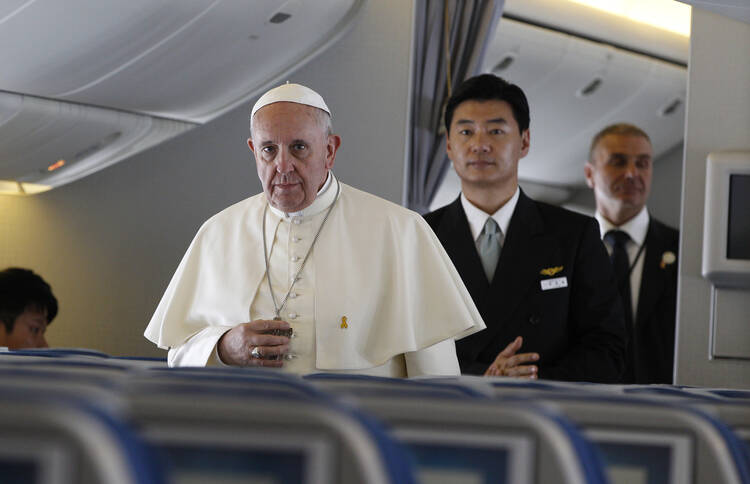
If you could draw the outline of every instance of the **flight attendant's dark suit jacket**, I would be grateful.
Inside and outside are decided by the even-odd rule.
[[[635,354],[633,372],[634,380],[625,383],[672,383],[673,377],[677,288],[677,258],[679,242],[679,232],[651,217],[645,240],[645,257],[639,293],[635,325],[633,334],[635,339]],[[663,254],[670,252],[675,256],[670,264]]]
[[[519,353],[535,352],[540,353],[539,378],[574,381],[619,382],[624,370],[626,338],[622,310],[610,262],[595,219],[544,203],[534,201],[521,192],[509,225],[492,283],[488,283],[460,199],[425,216],[454,263],[482,316],[488,328],[455,342],[462,373],[483,374],[498,354],[519,335],[524,338]],[[563,278],[568,286],[542,290],[542,281]]]

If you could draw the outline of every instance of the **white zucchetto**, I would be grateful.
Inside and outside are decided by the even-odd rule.
[[[307,87],[299,84],[291,83],[285,83],[268,91],[260,97],[253,107],[251,113],[251,121],[257,111],[267,105],[278,102],[289,102],[307,105],[320,109],[326,112],[331,116],[331,112],[323,99],[318,93]]]

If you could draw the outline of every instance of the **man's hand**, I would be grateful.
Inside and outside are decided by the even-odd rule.
[[[485,373],[485,376],[509,376],[533,379],[537,379],[538,367],[535,365],[526,365],[525,363],[531,362],[539,360],[539,355],[536,353],[528,353],[516,354],[521,347],[523,342],[522,337],[518,336],[515,340],[508,345],[503,351],[499,353],[495,360],[488,368]]]
[[[282,367],[284,362],[284,355],[289,351],[289,337],[269,334],[275,330],[291,330],[288,322],[277,320],[257,320],[241,324],[226,332],[217,342],[218,354],[222,362],[229,365],[248,366]],[[257,357],[252,354],[256,347]]]

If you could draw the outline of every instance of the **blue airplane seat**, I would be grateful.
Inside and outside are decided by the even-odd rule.
[[[166,484],[163,470],[146,443],[108,406],[86,397],[44,388],[17,387],[3,381],[3,392],[0,396],[0,472],[3,482],[33,482],[37,484],[50,484],[61,482],[88,484],[114,483],[125,484]]]
[[[375,396],[381,396],[390,395],[406,397],[417,397],[434,398],[438,397],[453,398],[487,398],[487,395],[469,386],[451,382],[433,381],[429,379],[405,379],[353,374],[327,373],[315,373],[303,376],[305,380],[313,383],[323,390],[341,394],[349,393],[359,395],[365,394]]]
[[[543,407],[527,401],[498,406],[482,388],[448,378],[395,379],[358,375],[314,374],[304,377],[328,391],[346,396],[348,402],[386,423],[392,434],[408,446],[418,465],[421,483],[446,482],[450,479],[483,482],[541,483],[545,482],[590,483],[607,483],[601,458],[594,448],[564,416],[551,407]]]
[[[503,404],[519,401],[547,402],[554,405],[583,431],[587,438],[596,443],[607,463],[608,472],[617,483],[627,481],[621,477],[625,471],[646,477],[648,483],[657,478],[669,484],[716,482],[750,484],[750,464],[746,444],[720,419],[721,413],[712,401],[688,398],[678,399],[671,393],[668,398],[658,394],[619,394],[604,392],[597,394],[588,393],[539,391],[520,394],[503,391],[497,394],[497,401]]]
[[[7,351],[8,354],[13,355],[32,356],[51,357],[80,356],[106,358],[111,356],[101,351],[84,348],[26,348],[28,349],[11,350]]]
[[[222,376],[200,377],[200,371],[172,372],[145,372],[137,377],[147,384],[129,387],[129,418],[140,430],[145,439],[158,449],[170,473],[208,481],[212,479],[259,480],[274,478],[271,482],[298,482],[304,469],[316,471],[305,477],[305,482],[324,484],[356,482],[414,483],[413,465],[406,450],[389,436],[375,419],[327,394],[317,391],[310,392],[307,384],[299,378],[296,387],[289,384],[284,377],[276,379],[264,375]],[[159,385],[147,385],[150,373],[158,373]],[[198,378],[198,385],[186,385],[183,378]],[[165,373],[183,376],[169,379]]]

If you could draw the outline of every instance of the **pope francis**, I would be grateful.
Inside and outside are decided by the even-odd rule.
[[[265,93],[252,108],[250,145],[264,192],[227,208],[203,223],[178,267],[144,334],[161,348],[168,349],[169,366],[234,365],[276,367],[299,375],[318,371],[359,373],[395,377],[459,374],[454,340],[485,328],[483,321],[454,266],[428,225],[414,212],[341,183],[331,172],[342,139],[331,132],[331,113],[321,96],[305,86],[287,83]]]

